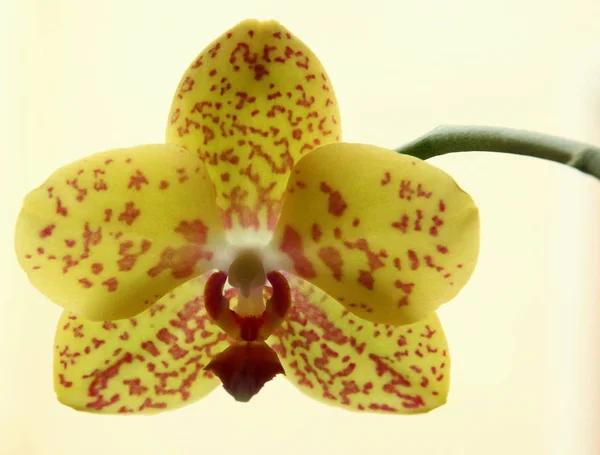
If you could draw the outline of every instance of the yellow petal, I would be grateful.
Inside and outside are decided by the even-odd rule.
[[[210,269],[215,251],[223,241],[223,230],[210,181],[200,160],[174,145],[148,145],[99,153],[59,169],[42,185],[27,196],[17,222],[15,238],[18,259],[33,285],[54,302],[90,320],[118,319],[132,316],[144,310],[179,284]]]
[[[248,20],[237,25],[210,44],[192,63],[183,76],[174,97],[167,126],[167,142],[181,145],[202,158],[216,187],[218,205],[223,211],[226,228],[265,232],[272,231],[279,213],[281,198],[292,167],[301,156],[316,147],[339,140],[340,132],[340,119],[335,95],[327,74],[316,57],[308,47],[277,22]]]
[[[298,163],[289,182],[281,216],[273,238],[273,245],[289,257],[288,271],[308,280],[335,298],[349,310],[362,318],[378,323],[407,324],[420,320],[443,303],[453,298],[469,279],[477,260],[479,245],[479,224],[478,211],[469,195],[462,191],[450,176],[426,162],[377,147],[357,144],[332,144],[308,155]]]
[[[117,321],[92,322],[65,311],[59,321],[55,340],[54,361],[54,386],[58,398],[63,404],[82,411],[113,414],[118,413],[150,414],[175,409],[194,402],[205,396],[221,383],[212,373],[203,370],[212,357],[228,347],[231,341],[220,329],[211,323],[204,309],[203,298],[204,276],[187,282],[136,317]]]
[[[355,411],[410,414],[427,412],[444,404],[448,395],[450,376],[450,362],[447,344],[441,325],[435,313],[431,313],[418,323],[404,326],[394,326],[372,323],[358,318],[347,311],[332,298],[314,286],[297,278],[291,278],[293,306],[284,323],[268,341],[279,356],[286,373],[286,377],[304,393],[324,403]]]

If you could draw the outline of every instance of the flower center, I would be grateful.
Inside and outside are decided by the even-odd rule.
[[[215,323],[234,339],[242,341],[259,341],[267,339],[282,323],[291,303],[291,295],[289,286],[286,279],[281,273],[273,271],[266,273],[261,260],[257,253],[253,251],[243,251],[238,254],[229,267],[227,274],[221,271],[213,273],[207,281],[205,288],[205,306],[208,314]],[[235,308],[230,308],[230,300],[225,297],[223,293],[224,287],[227,280],[231,286],[236,289],[237,301]],[[271,284],[271,289],[265,287],[267,281]],[[265,302],[265,298],[272,289],[271,295]]]
[[[276,353],[264,341],[281,325],[291,304],[291,292],[288,282],[281,273],[274,271],[267,273],[259,256],[253,251],[240,252],[228,269],[228,274],[221,271],[211,274],[205,286],[205,307],[209,316],[223,331],[236,340],[229,348],[213,357],[205,369],[214,373],[220,378],[226,391],[239,401],[248,401],[269,381],[278,374],[285,374]],[[234,309],[230,308],[230,302],[223,293],[226,280],[237,290],[238,303]],[[264,298],[268,291],[265,285],[269,281],[272,291],[265,303]]]
[[[266,276],[262,262],[255,252],[251,251],[242,251],[232,263],[228,272],[228,281],[231,286],[238,289],[238,303],[235,309],[236,313],[241,316],[260,316],[265,309],[263,294]]]

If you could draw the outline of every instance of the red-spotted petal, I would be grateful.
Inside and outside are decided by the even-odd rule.
[[[58,398],[63,404],[82,411],[102,413],[149,414],[175,409],[194,402],[205,396],[221,383],[211,372],[204,370],[212,358],[228,347],[232,341],[216,326],[211,323],[204,309],[203,296],[204,276],[189,281],[134,318],[115,321],[92,322],[65,311],[58,324],[54,348],[55,390]]]
[[[43,184],[27,196],[17,222],[15,240],[18,259],[33,285],[54,302],[90,320],[104,320],[130,317],[144,310],[177,285],[211,268],[213,257],[224,241],[224,233],[212,186],[201,161],[175,145],[148,145],[99,153],[59,169]]]
[[[333,88],[325,71],[317,58],[309,48],[280,24],[274,21],[247,20],[237,25],[210,44],[192,63],[183,76],[173,99],[167,130],[167,142],[175,143],[183,146],[203,159],[217,190],[217,202],[224,215],[226,230],[240,228],[246,230],[267,232],[273,229],[279,214],[281,199],[292,168],[301,156],[319,146],[340,140],[340,118]]]
[[[303,157],[296,166],[290,179],[281,215],[271,244],[289,258],[286,270],[306,279],[327,292],[353,313],[372,322],[402,325],[418,321],[442,304],[453,298],[467,282],[476,264],[479,247],[479,222],[478,211],[473,201],[448,174],[426,162],[377,147],[357,144],[331,144]]]
[[[288,379],[304,393],[324,403],[355,411],[407,414],[427,412],[444,404],[449,390],[450,364],[447,344],[442,327],[435,313],[431,313],[418,323],[402,326],[375,324],[352,315],[332,298],[314,286],[297,278],[289,278],[292,289],[293,306],[284,323],[268,341],[278,354]]]

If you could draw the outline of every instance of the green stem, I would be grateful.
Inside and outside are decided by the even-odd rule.
[[[478,151],[488,151],[524,155],[558,162],[572,167],[600,179],[600,148],[587,144],[548,135],[515,129],[482,126],[442,125],[421,137],[397,149],[397,152],[424,159],[455,152]]]

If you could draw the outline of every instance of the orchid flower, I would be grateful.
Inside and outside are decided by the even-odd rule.
[[[451,367],[447,343],[435,309],[457,295],[475,268],[479,245],[479,217],[474,201],[445,172],[420,159],[370,145],[342,143],[338,104],[329,77],[312,51],[278,22],[248,20],[239,24],[211,43],[188,67],[176,91],[167,123],[166,144],[146,145],[97,153],[60,169],[27,196],[16,226],[16,252],[31,283],[52,301],[65,309],[58,324],[54,346],[55,390],[60,402],[78,410],[102,413],[157,413],[193,403],[221,385],[238,401],[247,401],[279,372],[310,397],[350,410],[407,414],[427,412],[446,402]]]

